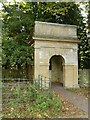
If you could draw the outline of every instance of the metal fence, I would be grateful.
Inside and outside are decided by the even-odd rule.
[[[51,87],[51,79],[47,77],[40,75],[38,77],[38,82],[40,89],[50,89]]]
[[[7,106],[8,104],[9,103],[13,101],[16,102],[21,102],[26,100],[29,101],[27,100],[31,100],[38,94],[40,94],[50,92],[50,88],[51,84],[50,79],[42,76],[40,75],[39,74],[38,80],[20,79],[22,78],[6,78],[2,79],[2,103],[3,107]]]

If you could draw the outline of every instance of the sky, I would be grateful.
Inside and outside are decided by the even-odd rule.
[[[85,6],[86,5],[82,4],[80,6],[83,10],[80,12],[84,15],[83,16],[87,17],[88,12],[87,14],[85,11]]]
[[[0,11],[2,8],[2,4],[0,2]]]

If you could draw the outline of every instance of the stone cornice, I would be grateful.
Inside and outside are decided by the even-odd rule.
[[[74,43],[80,43],[80,41],[78,39],[74,38],[56,38],[58,39],[52,38],[45,38],[33,37],[33,40],[40,41],[48,41],[57,42],[61,42]]]

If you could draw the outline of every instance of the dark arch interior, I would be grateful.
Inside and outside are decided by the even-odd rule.
[[[55,55],[51,57],[49,63],[49,75],[51,79],[51,84],[54,83],[55,84],[56,83],[60,83],[58,84],[63,85],[63,81],[64,77],[63,78],[64,74],[63,66],[65,62],[64,63],[64,58],[62,56],[58,55]]]

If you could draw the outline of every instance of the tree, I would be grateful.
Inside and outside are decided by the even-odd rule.
[[[87,20],[85,19],[88,19],[83,17],[83,20],[81,22],[81,26],[79,27],[82,27],[78,30],[80,30],[78,35],[80,40],[81,40],[80,44],[79,45],[79,64],[80,62],[79,67],[83,69],[83,68],[90,69],[90,46],[89,41],[87,35],[87,22],[82,22]],[[85,12],[87,13],[89,9],[89,3],[90,5],[89,1],[88,3],[81,3],[84,4],[86,7],[86,11]],[[88,30],[89,28],[89,23],[88,24]],[[89,22],[89,18],[88,21]]]
[[[3,6],[4,8],[3,12],[7,14],[3,14],[3,32],[4,37],[3,38],[3,67],[6,68],[11,68],[15,67],[18,68],[19,73],[19,77],[20,77],[22,73],[22,69],[20,68],[26,68],[27,70],[27,78],[29,78],[29,71],[28,73],[29,67],[32,63],[33,65],[33,44],[31,47],[30,42],[33,32],[34,21],[32,17],[31,16],[31,11],[29,12],[30,8],[28,11],[28,4],[25,8],[25,4],[23,3],[20,4],[10,5],[9,6],[5,5]],[[30,21],[28,18],[29,16],[31,19]],[[24,13],[25,12],[27,13]]]
[[[33,63],[33,42],[32,38],[34,29],[34,23],[36,20],[40,21],[51,22],[55,23],[66,24],[77,25],[78,27],[78,39],[82,41],[81,42],[79,49],[79,58],[80,68],[84,64],[82,58],[83,54],[82,51],[87,51],[87,38],[86,34],[85,25],[83,22],[83,18],[80,11],[79,6],[80,5],[73,3],[75,2],[70,2],[66,3],[62,2],[39,2],[19,2],[21,3],[16,3],[12,5],[9,5],[3,4],[4,9],[3,10],[3,28],[4,34],[6,34],[4,38],[3,36],[3,66],[4,68],[8,66],[9,68],[12,67],[18,67],[19,72],[23,67],[26,68]],[[85,56],[86,59],[86,54],[84,54]],[[28,71],[27,69],[27,73],[29,73]],[[85,49],[82,48],[84,47]]]
[[[90,34],[90,2],[89,0],[86,10],[87,8],[88,14],[88,31]]]

